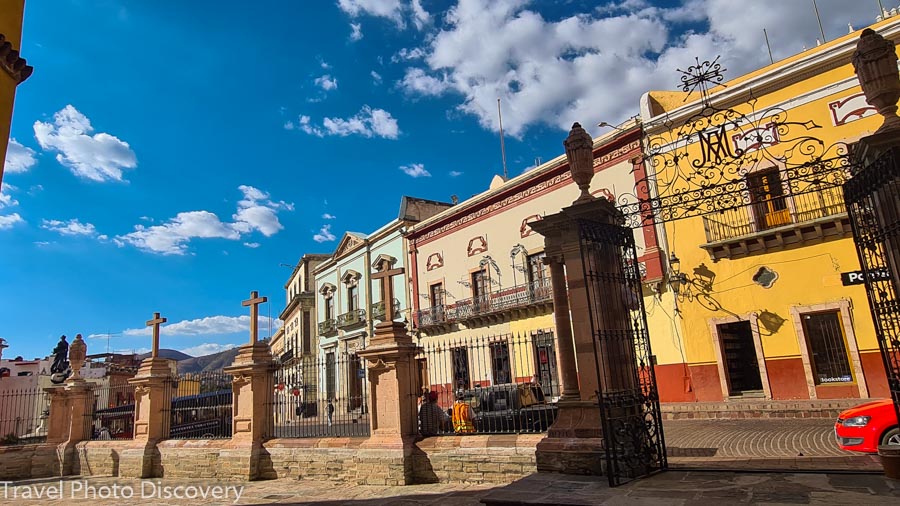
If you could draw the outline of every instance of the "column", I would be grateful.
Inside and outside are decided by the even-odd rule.
[[[260,476],[260,458],[263,453],[263,441],[268,435],[272,422],[271,399],[274,391],[273,372],[274,362],[268,344],[255,342],[241,346],[232,365],[223,370],[233,376],[232,384],[233,400],[232,427],[232,437],[230,442],[220,450],[219,459],[230,462],[226,470],[220,468],[218,476],[233,479],[255,480]]]
[[[128,381],[135,386],[135,405],[134,440],[120,452],[119,475],[123,477],[140,478],[148,478],[158,476],[160,471],[153,465],[158,462],[158,454],[157,443],[167,437],[170,423],[170,414],[173,391],[173,365],[169,360],[151,357],[143,360],[136,376]]]

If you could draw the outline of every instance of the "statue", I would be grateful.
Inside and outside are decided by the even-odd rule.
[[[69,362],[67,359],[69,348],[66,335],[62,335],[55,348],[53,349],[52,354],[54,357],[50,370],[51,374],[51,382],[55,384],[59,384],[65,381],[69,375]]]

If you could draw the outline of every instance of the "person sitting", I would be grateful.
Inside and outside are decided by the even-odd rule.
[[[418,415],[420,432],[423,437],[435,436],[446,430],[450,417],[437,404],[438,397],[438,392],[432,391],[428,393],[426,402],[420,406]]]
[[[452,407],[452,422],[454,430],[457,434],[468,433],[474,433],[475,429],[473,421],[473,412],[471,407],[464,399],[464,395],[461,391],[456,393],[456,400]]]

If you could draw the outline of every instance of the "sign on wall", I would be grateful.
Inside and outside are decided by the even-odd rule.
[[[854,271],[841,273],[841,279],[844,286],[856,285],[865,283],[864,271],[858,270]],[[890,274],[888,270],[883,268],[870,272],[870,281],[878,281],[890,279]]]

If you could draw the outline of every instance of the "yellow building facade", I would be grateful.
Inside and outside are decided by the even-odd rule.
[[[842,192],[838,184],[849,175],[853,143],[878,129],[882,121],[863,96],[850,61],[860,34],[856,32],[710,89],[708,98],[701,98],[701,90],[647,93],[640,102],[647,164],[656,174],[663,209],[660,230],[670,263],[660,298],[648,306],[651,334],[662,401],[719,401],[730,398],[809,399],[885,397],[889,395]],[[893,18],[871,27],[892,41],[900,40],[900,24]],[[713,65],[695,70],[701,80],[712,77],[717,71]],[[666,198],[679,194],[690,198],[669,209]],[[684,211],[691,203],[701,206],[698,212]],[[717,186],[715,191],[699,192],[702,185]],[[715,195],[701,203],[700,195]]]
[[[19,54],[21,46],[24,9],[24,0],[4,0],[0,15],[0,70],[0,115],[0,156],[0,182],[2,182],[13,111],[16,87],[31,75],[33,70]]]

